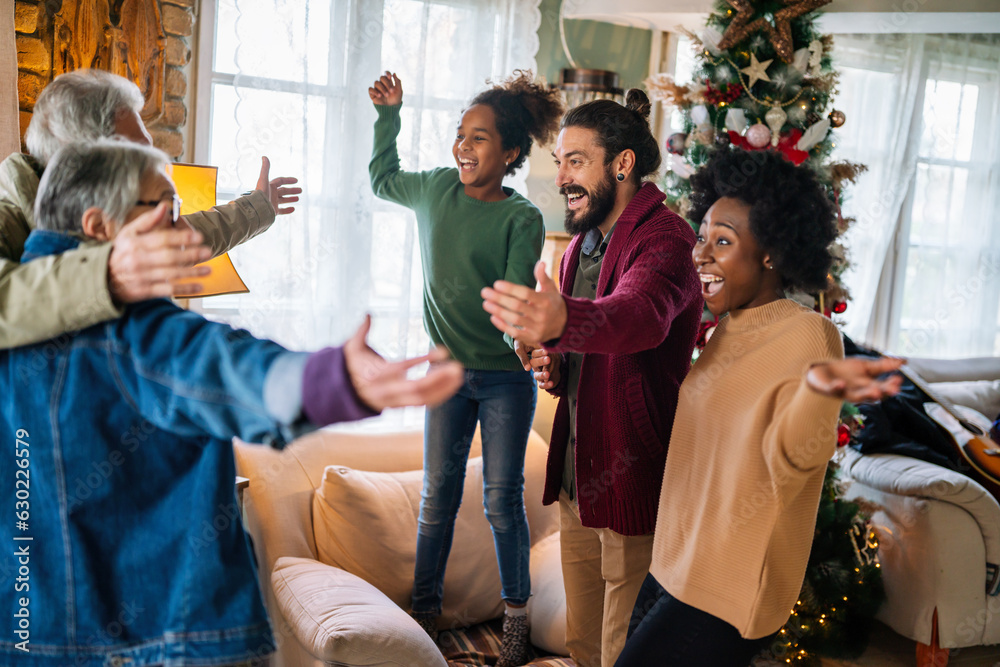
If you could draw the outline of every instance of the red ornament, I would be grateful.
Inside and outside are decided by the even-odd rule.
[[[846,424],[839,424],[837,432],[837,446],[842,447],[848,445],[851,439],[851,430]]]
[[[684,153],[686,145],[687,135],[683,133],[674,133],[667,139],[666,146],[668,153],[677,155],[681,155]]]
[[[696,348],[699,350],[703,350],[718,324],[720,318],[716,317],[709,321],[702,322],[699,329],[699,335],[696,344]]]
[[[839,301],[834,303],[833,312],[837,314],[841,314],[845,312],[847,308],[847,303],[844,301]]]

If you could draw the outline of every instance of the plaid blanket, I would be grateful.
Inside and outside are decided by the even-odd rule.
[[[483,667],[495,665],[499,655],[502,633],[502,618],[479,624],[463,630],[441,632],[438,643],[450,667]],[[529,650],[529,661],[525,664],[536,667],[575,667],[575,662],[568,657],[551,656],[531,646]]]

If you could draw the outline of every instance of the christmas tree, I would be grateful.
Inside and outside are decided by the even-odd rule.
[[[840,214],[846,187],[866,169],[863,165],[831,159],[835,139],[833,129],[845,124],[845,115],[832,107],[838,79],[831,57],[832,38],[819,34],[814,25],[816,10],[831,0],[719,0],[700,35],[688,34],[697,49],[694,81],[681,83],[666,75],[655,75],[646,81],[651,97],[681,111],[684,130],[669,137],[666,148],[669,155],[665,186],[668,204],[686,215],[690,190],[689,177],[706,162],[712,150],[736,147],[751,150],[776,150],[794,164],[814,171],[838,209],[838,229],[841,236],[853,221]],[[856,657],[865,650],[871,620],[884,598],[877,554],[877,540],[869,524],[870,510],[843,499],[835,462],[829,464],[817,515],[816,532],[803,587],[789,619],[771,649],[771,657],[784,664],[817,665],[820,657]],[[825,292],[811,295],[798,294],[793,297],[829,316],[846,310],[849,295],[839,280],[848,260],[845,248],[838,242],[831,248],[836,259]],[[838,434],[838,445],[846,445],[862,425],[855,408],[845,403]],[[716,322],[705,321],[699,346],[703,346]]]
[[[813,543],[802,590],[787,623],[781,630],[770,651],[770,657],[781,663],[807,666],[820,665],[819,656],[838,658],[856,658],[866,649],[872,619],[885,597],[877,557],[878,540],[869,523],[871,507],[861,507],[857,503],[844,500],[836,462],[830,462],[826,472],[819,507]],[[844,403],[838,434],[838,448],[848,445],[862,426],[861,418],[853,404]]]
[[[831,129],[844,125],[845,114],[831,107],[839,76],[832,66],[832,37],[819,34],[814,26],[815,10],[831,0],[719,0],[700,35],[688,34],[698,50],[694,81],[681,84],[668,75],[658,74],[645,81],[652,97],[682,111],[685,131],[670,136],[666,148],[670,155],[665,185],[668,204],[685,215],[690,191],[689,176],[705,163],[712,148],[731,146],[754,150],[778,150],[793,163],[815,170],[840,212],[845,186],[866,169],[863,165],[830,159],[835,140]],[[848,262],[845,249],[837,242],[832,249],[837,260],[831,272],[828,289],[821,294],[795,296],[829,315],[845,311],[849,295],[839,279]],[[838,225],[841,235],[854,220],[838,215]]]

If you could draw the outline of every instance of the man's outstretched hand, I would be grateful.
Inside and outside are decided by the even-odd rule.
[[[455,361],[448,361],[449,353],[443,348],[438,348],[426,355],[397,362],[388,362],[372,349],[365,341],[371,325],[371,317],[367,315],[360,328],[343,346],[344,359],[351,382],[361,400],[373,410],[380,411],[386,408],[438,404],[448,399],[457,391],[464,381],[463,366]],[[423,378],[407,379],[407,370],[426,362],[433,364]]]
[[[263,156],[260,174],[255,189],[265,194],[275,211],[276,215],[285,215],[294,212],[296,208],[287,205],[299,201],[298,195],[302,193],[302,187],[288,187],[297,183],[298,179],[294,177],[280,177],[269,180],[270,161],[268,157]]]
[[[213,251],[202,244],[202,234],[181,223],[176,228],[171,224],[170,205],[162,203],[154,209],[143,214],[122,228],[112,242],[112,249],[108,262],[108,286],[113,300],[120,305],[139,302],[149,299],[174,296],[181,297],[200,292],[203,287],[196,280],[212,272],[208,267],[195,265],[210,258]],[[179,284],[176,280],[195,279]]]
[[[568,317],[566,303],[554,282],[548,275],[545,263],[541,261],[535,264],[534,275],[538,284],[537,292],[528,287],[501,280],[494,283],[493,287],[486,287],[481,290],[481,295],[484,300],[483,307],[491,316],[490,321],[499,330],[529,348],[541,347],[544,342],[561,337],[565,329]]]

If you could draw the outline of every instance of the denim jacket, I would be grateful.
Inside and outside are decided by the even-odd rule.
[[[285,439],[310,428],[300,419],[301,386],[288,378],[300,378],[307,354],[289,352],[277,345],[180,309],[167,300],[159,299],[128,306],[122,318],[44,343],[0,352],[0,432],[6,445],[0,464],[0,484],[6,516],[0,523],[0,664],[68,667],[229,664],[273,652],[274,642],[258,587],[256,573],[235,500],[232,437],[281,446]],[[79,242],[65,234],[35,231],[27,242],[26,259],[74,248]]]

